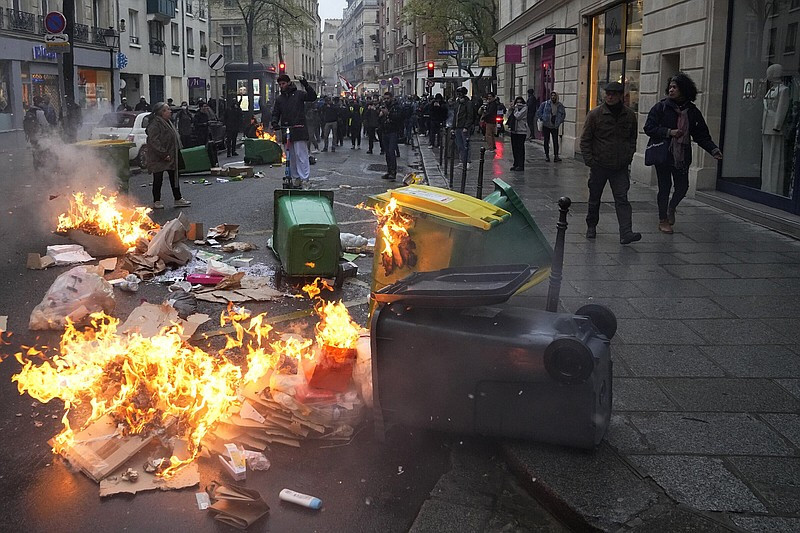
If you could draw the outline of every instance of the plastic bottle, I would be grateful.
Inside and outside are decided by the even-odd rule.
[[[285,501],[313,509],[319,509],[323,506],[321,500],[315,497],[301,493],[288,489],[283,489],[279,494],[279,499]]]

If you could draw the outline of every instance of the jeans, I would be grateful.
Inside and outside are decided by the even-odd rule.
[[[323,132],[324,144],[324,150],[327,150],[329,146],[329,136],[333,135],[333,148],[334,152],[337,142],[337,132],[336,134],[337,126],[337,122],[327,122],[324,126]]]
[[[350,136],[353,148],[357,145],[360,147],[361,141],[361,123],[357,124],[350,124]]]
[[[549,145],[550,137],[552,137],[553,145],[554,157],[558,157],[559,153],[558,128],[550,128],[544,125],[543,130],[544,147],[545,155],[549,157]]]
[[[398,148],[398,132],[383,132],[383,147],[385,154],[386,161],[388,169],[388,174],[392,175],[396,175],[397,171],[397,156],[396,152]]]
[[[668,210],[674,211],[685,196],[689,188],[688,173],[688,169],[680,169],[676,168],[671,165],[655,165],[658,181],[658,187],[657,202],[660,220],[664,220],[668,218]],[[674,192],[670,201],[670,192],[674,182]]]
[[[632,209],[627,197],[627,193],[630,187],[630,181],[628,169],[607,169],[595,166],[591,168],[588,182],[589,194],[586,222],[588,227],[595,227],[599,220],[599,212],[602,194],[607,181],[610,184],[614,199],[619,228],[620,237],[632,233]]]
[[[310,168],[308,153],[308,141],[297,141],[295,142],[290,142],[289,148],[290,152],[289,158],[290,174],[292,178],[298,178],[302,180],[309,180]]]
[[[469,131],[462,128],[457,128],[455,131],[455,141],[459,154],[459,159],[463,165],[469,163],[469,142],[470,140]]]
[[[513,167],[520,169],[524,169],[525,163],[525,146],[526,134],[521,134],[511,133],[511,141],[513,157]]]
[[[404,135],[407,144],[412,144],[411,140],[413,133],[413,124],[414,126],[413,118],[409,118],[405,120],[405,135]]]
[[[152,193],[154,202],[161,201],[161,190],[163,182],[163,177],[164,171],[162,171],[153,173],[153,184]],[[176,176],[176,172],[174,169],[166,170],[168,175],[174,200],[180,200],[182,197],[178,181]]]
[[[226,151],[228,156],[231,156],[236,150],[238,132],[226,132]]]

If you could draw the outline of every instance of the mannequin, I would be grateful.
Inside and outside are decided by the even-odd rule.
[[[775,194],[782,194],[784,175],[784,145],[783,124],[791,103],[791,96],[789,88],[783,84],[783,70],[781,64],[773,64],[767,68],[767,79],[771,82],[771,87],[764,96],[763,104],[764,108],[762,122],[762,141],[761,190],[767,192]]]

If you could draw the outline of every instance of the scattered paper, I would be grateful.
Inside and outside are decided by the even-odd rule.
[[[207,262],[206,274],[217,274],[225,276],[230,276],[236,274],[237,271],[235,267],[210,258]]]
[[[106,272],[113,271],[116,269],[117,263],[117,257],[111,257],[109,258],[103,259],[99,261],[99,265],[103,267]]]
[[[143,303],[132,311],[128,318],[118,329],[118,333],[129,333],[136,332],[145,337],[151,337],[157,334],[163,329],[177,323],[181,325],[183,330],[180,336],[184,340],[189,339],[202,324],[209,320],[209,316],[204,314],[192,314],[185,320],[179,318],[177,309],[168,304],[157,305],[148,303]]]
[[[204,510],[208,509],[211,504],[209,495],[205,492],[200,492],[195,494],[199,510]]]
[[[223,245],[221,249],[225,252],[245,252],[258,249],[254,244],[246,242],[237,241]]]
[[[27,263],[26,265],[28,269],[39,270],[46,269],[46,268],[55,264],[55,260],[51,257],[47,255],[41,256],[37,253],[29,253],[27,256]]]
[[[67,245],[54,245],[48,246],[46,255],[50,256],[54,260],[56,265],[65,265],[88,262],[94,260],[94,258],[86,252],[83,246],[76,244],[71,244]]]
[[[227,458],[219,454],[219,458],[226,471],[237,481],[242,481],[246,479],[246,461],[244,453],[244,448],[232,443],[226,443],[225,447],[228,457]]]
[[[236,224],[221,224],[211,228],[207,234],[207,238],[225,241],[234,239],[238,233],[240,225]]]
[[[219,521],[241,529],[245,529],[270,512],[269,507],[257,491],[234,485],[221,485],[214,483],[207,490],[212,500],[216,501],[209,507],[209,511],[213,514],[215,519]]]
[[[134,493],[152,490],[173,490],[198,485],[200,481],[199,470],[197,462],[193,462],[181,468],[173,477],[165,478],[157,476],[155,472],[148,472],[140,469],[146,463],[156,447],[152,444],[140,450],[137,454],[111,475],[100,481],[99,493],[101,497],[122,493]],[[134,482],[124,481],[123,476],[128,469],[134,469],[138,471],[138,479]]]

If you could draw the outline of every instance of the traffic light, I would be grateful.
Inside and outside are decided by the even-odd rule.
[[[286,65],[284,62],[280,62],[278,66],[279,68],[279,74],[285,74],[286,72]]]
[[[435,65],[433,61],[429,61],[428,63],[427,61],[427,69],[429,79],[434,77],[434,69]]]

